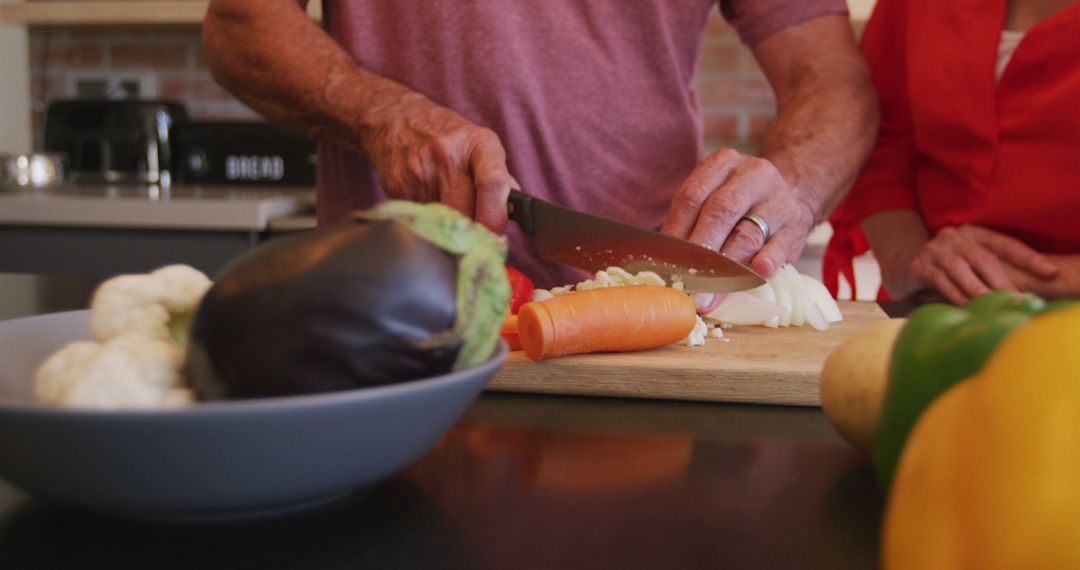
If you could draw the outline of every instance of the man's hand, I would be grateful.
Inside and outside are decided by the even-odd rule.
[[[750,263],[754,270],[766,277],[771,277],[784,264],[798,259],[813,223],[812,208],[796,197],[775,166],[768,160],[742,154],[732,149],[722,149],[707,157],[691,174],[676,193],[662,231],[721,252],[740,262]],[[751,211],[765,219],[772,235],[766,243],[761,229],[755,223],[739,218]]]
[[[979,226],[965,225],[944,228],[925,244],[909,265],[912,276],[930,284],[953,303],[963,304],[974,297],[991,290],[1017,290],[1017,284],[1009,274],[1011,270],[1029,274],[1036,279],[1049,279],[1056,276],[1060,270],[1048,258],[1016,239]]]
[[[824,221],[849,187],[870,150],[876,133],[878,114],[868,70],[854,40],[849,19],[841,14],[816,17],[781,29],[751,47],[776,96],[777,116],[765,133],[761,158],[743,155],[731,149],[720,150],[704,160],[677,191],[662,231],[717,249],[750,265],[765,277],[771,277],[786,263],[798,259],[813,223]],[[750,211],[767,221],[772,236],[766,242],[756,224],[739,219]],[[712,303],[697,298],[699,311],[707,311]]]
[[[506,200],[511,185],[517,185],[506,169],[506,154],[497,136],[399,83],[356,65],[355,60],[306,14],[298,0],[212,0],[203,23],[203,38],[212,74],[218,82],[265,117],[321,140],[327,140],[353,151],[364,151],[375,165],[384,188],[391,197],[423,201],[441,201],[477,219],[495,231],[503,231],[507,222]]]
[[[511,187],[518,185],[507,169],[505,151],[497,135],[491,130],[477,126],[450,109],[437,105],[419,94],[410,94],[402,99],[400,104],[385,110],[380,124],[364,142],[364,146],[377,171],[383,188],[390,197],[421,202],[442,202],[475,219],[497,232],[504,231],[507,221],[507,200]]]

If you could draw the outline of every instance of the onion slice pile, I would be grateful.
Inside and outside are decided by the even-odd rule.
[[[728,294],[717,307],[705,315],[706,320],[733,325],[761,325],[773,328],[780,326],[800,326],[807,324],[818,330],[826,330],[829,324],[843,319],[838,305],[821,282],[809,276],[800,274],[792,265],[785,265],[771,280],[756,289]]]

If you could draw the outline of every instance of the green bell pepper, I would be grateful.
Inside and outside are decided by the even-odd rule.
[[[924,305],[913,312],[896,340],[891,357],[889,377],[874,444],[873,457],[875,470],[882,489],[888,490],[897,463],[909,433],[922,412],[934,399],[956,383],[976,373],[998,345],[1010,332],[1036,315],[1070,303],[1055,302],[1049,305],[1039,297],[1029,294],[1004,291],[994,291],[977,297],[962,307],[938,303]]]

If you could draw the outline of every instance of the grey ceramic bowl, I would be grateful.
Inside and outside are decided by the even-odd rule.
[[[79,411],[41,406],[32,399],[32,377],[38,365],[65,343],[90,337],[87,310],[0,321],[0,475],[17,486],[48,499],[130,517],[164,520],[219,520],[261,516],[299,510],[327,502],[396,473],[424,455],[463,414],[507,356],[504,344],[486,364],[461,372],[394,385],[329,394],[200,404],[181,410],[133,412]]]

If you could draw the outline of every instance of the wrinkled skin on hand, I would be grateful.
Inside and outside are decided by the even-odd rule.
[[[506,201],[511,188],[519,186],[507,169],[505,150],[498,136],[492,130],[478,126],[450,109],[437,105],[422,95],[411,93],[402,97],[396,105],[382,110],[380,125],[363,144],[378,173],[381,185],[390,198],[420,202],[441,202],[475,219],[495,232],[503,232],[507,223]]]
[[[913,277],[930,284],[953,303],[963,304],[972,298],[992,290],[1017,291],[1016,278],[1026,274],[1042,279],[1053,278],[1060,271],[1048,258],[1016,239],[980,226],[963,225],[943,229],[927,242],[909,264],[909,269]]]
[[[756,271],[769,279],[785,264],[797,260],[805,245],[805,240],[814,223],[813,211],[809,205],[798,198],[776,167],[769,160],[739,153],[732,149],[720,149],[700,163],[676,192],[662,231],[721,252],[738,261],[749,264]],[[758,225],[740,218],[750,211],[763,217],[770,227],[771,235],[767,244]],[[698,312],[707,312],[719,302],[719,296],[697,296]]]

